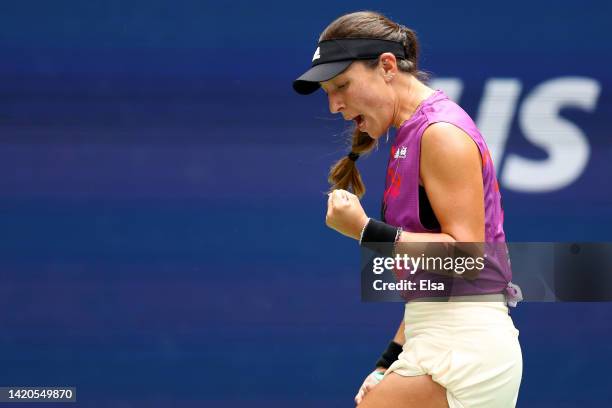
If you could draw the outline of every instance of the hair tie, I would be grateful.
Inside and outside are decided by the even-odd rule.
[[[356,153],[351,151],[347,156],[351,161],[356,162],[360,155],[358,154],[360,153]]]

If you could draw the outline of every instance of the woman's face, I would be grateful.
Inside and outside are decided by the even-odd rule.
[[[391,125],[394,112],[394,95],[393,90],[385,80],[384,71],[380,66],[373,68],[367,67],[364,62],[355,61],[345,71],[328,81],[321,82],[321,86],[328,96],[330,111],[334,113],[341,113],[345,120],[354,121],[359,130],[368,134],[372,139],[377,139],[386,132]]]

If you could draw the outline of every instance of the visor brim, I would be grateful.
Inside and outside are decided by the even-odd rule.
[[[346,61],[339,61],[326,63],[314,66],[307,71],[293,82],[293,87],[296,92],[303,95],[311,94],[321,87],[319,82],[330,80],[347,69],[349,65],[354,61],[348,60]]]

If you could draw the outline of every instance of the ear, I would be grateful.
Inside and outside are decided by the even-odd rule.
[[[381,69],[386,82],[389,82],[398,71],[397,60],[394,54],[387,52],[379,55],[379,65]]]

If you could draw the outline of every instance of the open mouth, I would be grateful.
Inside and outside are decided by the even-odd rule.
[[[353,118],[354,122],[355,122],[357,127],[361,129],[361,128],[365,121],[365,117],[364,119],[363,115],[357,115],[357,116]]]

